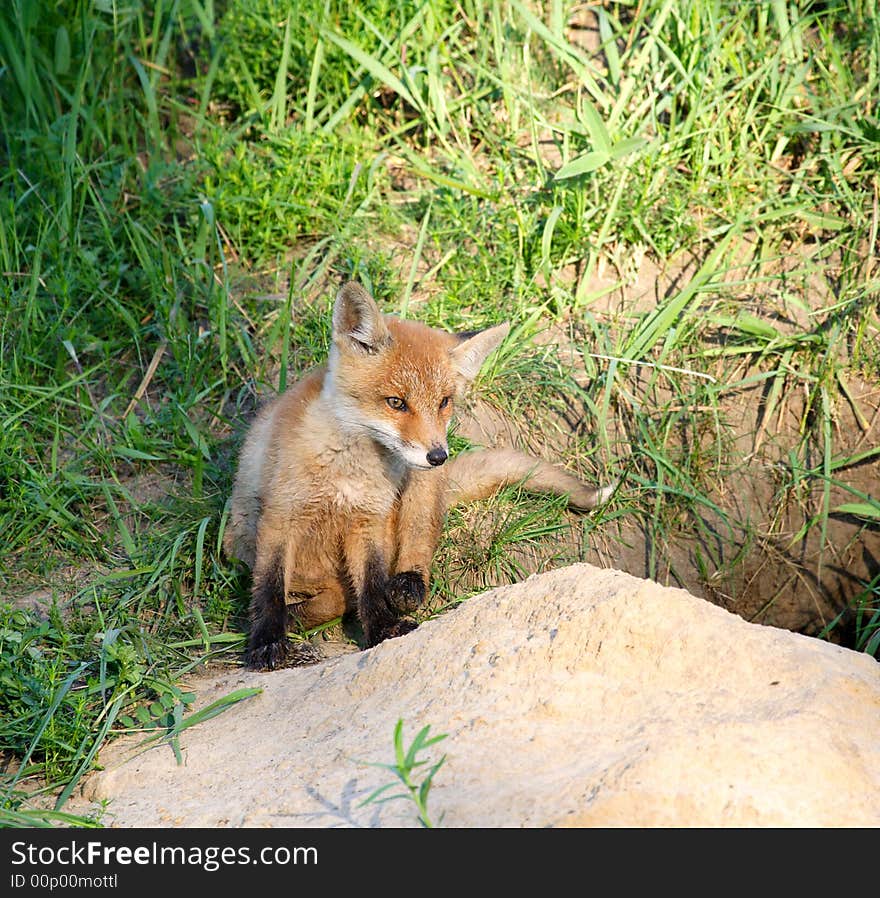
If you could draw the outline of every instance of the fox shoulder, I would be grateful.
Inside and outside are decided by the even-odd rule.
[[[265,491],[280,457],[284,455],[289,443],[298,431],[307,409],[320,393],[326,370],[319,368],[311,372],[285,392],[264,404],[259,410],[247,433],[239,454],[227,525],[223,545],[227,556],[238,558],[252,568],[255,560],[257,528],[264,500]]]

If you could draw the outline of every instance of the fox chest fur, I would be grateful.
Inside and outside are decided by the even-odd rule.
[[[277,400],[277,408],[268,410],[276,419],[275,426],[268,431],[269,443],[258,455],[264,459],[259,476],[259,519],[254,521],[254,543],[257,553],[270,551],[273,545],[285,544],[287,598],[303,594],[303,584],[328,592],[336,588],[340,615],[355,597],[346,594],[345,557],[346,535],[358,531],[369,531],[372,550],[389,563],[393,562],[395,521],[409,481],[409,469],[401,460],[364,433],[340,427],[327,398],[319,393],[313,402],[303,407],[295,390]],[[315,376],[323,386],[327,370],[320,370]]]

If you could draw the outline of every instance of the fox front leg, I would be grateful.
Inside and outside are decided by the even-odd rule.
[[[421,590],[420,595],[424,596],[424,584],[415,572],[408,572],[389,578],[387,564],[382,556],[374,555],[367,564],[365,580],[358,601],[358,612],[364,631],[367,647],[371,647],[387,639],[403,635],[417,628],[416,622],[400,617],[406,610],[407,601],[413,594],[413,590]]]
[[[250,609],[250,629],[246,657],[246,666],[259,670],[273,669],[284,666],[288,654],[287,631],[287,613],[285,597],[284,551],[279,547],[263,555],[258,551],[253,577],[253,588]]]
[[[389,568],[393,545],[391,541],[393,533],[391,522],[384,522],[380,525],[371,520],[350,526],[346,536],[345,561],[350,584],[353,589],[358,616],[364,631],[366,646],[371,647],[386,639],[402,635],[416,628],[415,622],[401,619],[401,610],[395,600],[397,593],[406,588],[401,576],[389,577]]]
[[[397,572],[390,579],[386,588],[387,600],[401,613],[411,612],[422,606],[427,596],[433,559],[440,536],[445,513],[443,502],[446,480],[444,470],[410,471],[405,488],[401,492],[393,524],[396,555],[394,567]]]

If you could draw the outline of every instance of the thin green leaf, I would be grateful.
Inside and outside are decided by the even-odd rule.
[[[577,157],[559,168],[554,175],[554,180],[564,180],[593,172],[607,164],[611,158],[610,152],[602,150],[591,150]]]
[[[840,514],[848,514],[864,518],[870,520],[880,520],[880,503],[876,504],[862,503],[845,503],[834,508],[833,511]]]

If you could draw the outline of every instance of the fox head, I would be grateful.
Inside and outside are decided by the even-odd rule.
[[[333,309],[332,336],[327,383],[332,393],[336,418],[345,429],[364,431],[411,468],[426,469],[442,465],[448,457],[447,433],[455,401],[478,373],[487,356],[500,344],[510,329],[506,323],[472,334],[456,335],[415,322],[384,315],[366,289],[353,281],[340,288]]]

